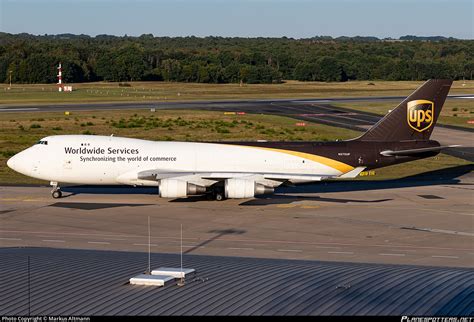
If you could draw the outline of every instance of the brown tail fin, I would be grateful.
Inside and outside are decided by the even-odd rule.
[[[361,136],[356,140],[365,141],[396,141],[429,140],[431,134],[452,84],[452,80],[431,79],[426,82],[397,106],[395,109],[390,112]]]

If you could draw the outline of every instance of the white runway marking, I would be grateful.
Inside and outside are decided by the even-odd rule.
[[[108,244],[112,244],[109,242],[104,242],[92,241],[88,241],[89,244],[105,244],[103,245]]]
[[[19,111],[23,111],[38,110],[38,108],[20,108],[6,109],[0,108],[0,112],[4,112]]]
[[[380,253],[377,255],[386,256],[406,256],[406,254],[392,253]]]
[[[54,238],[59,236],[45,236],[47,235],[39,236],[41,235],[35,237],[42,238]]]
[[[355,247],[359,247],[382,248],[387,249],[387,244],[375,244],[353,243],[327,242],[314,242],[302,241],[280,240],[241,239],[233,239],[221,238],[214,241],[219,242],[231,242],[235,243],[237,242],[250,243],[254,242],[256,243],[263,242],[266,244],[276,244],[280,243],[296,245],[304,245],[334,247],[342,247],[346,246]],[[407,245],[390,245],[391,248],[408,249],[414,249],[419,250],[423,249],[440,250],[445,250],[464,251],[471,252],[472,248],[439,247]],[[84,236],[111,237],[138,238],[144,238],[148,236],[132,235],[111,235],[95,234],[73,233],[58,233],[57,236],[73,236],[77,237]],[[51,232],[35,231],[9,230],[0,230],[0,234],[20,234],[52,234]],[[179,237],[152,237],[152,239],[171,239],[179,241]],[[185,239],[190,240],[197,240],[197,237],[183,237],[183,242]]]
[[[302,103],[300,102],[305,103],[328,103],[332,102],[332,100],[322,99],[323,100],[318,100],[302,101],[297,101],[299,100],[292,101],[290,102],[297,103]]]
[[[63,240],[53,240],[45,239],[47,240],[43,240],[41,241],[46,242],[61,243],[65,243],[65,241]]]
[[[20,238],[0,238],[0,240],[16,240],[14,241],[23,240]]]
[[[290,249],[279,249],[276,251],[285,252],[302,252],[302,250]]]
[[[332,252],[328,252],[328,254],[354,254],[354,252],[346,252],[340,251],[342,252],[336,251],[330,251]]]
[[[254,250],[254,248],[245,248],[241,247],[243,248],[237,247],[230,247],[226,249],[235,250]]]
[[[430,257],[437,258],[444,258],[455,259],[459,259],[459,257],[457,256],[440,255],[439,255],[434,255]]]
[[[0,233],[15,233],[38,234],[43,234],[47,235],[49,234],[59,236],[95,236],[103,238],[111,237],[136,238],[144,238],[144,237],[148,238],[148,236],[138,235],[125,235],[105,234],[107,235],[102,234],[80,233],[72,233],[62,232],[58,233],[39,231],[35,231],[13,230],[0,230]],[[178,239],[179,243],[179,237],[153,237],[152,235],[151,239]],[[187,237],[183,237],[183,240],[196,240],[199,238]]]
[[[148,245],[150,244],[139,243],[135,243],[132,245],[137,246],[151,246],[156,247],[159,245],[155,244],[152,244]]]

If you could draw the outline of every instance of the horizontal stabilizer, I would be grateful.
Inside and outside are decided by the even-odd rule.
[[[402,150],[395,151],[389,150],[387,150],[380,152],[381,155],[386,156],[410,156],[418,154],[420,154],[428,152],[434,152],[449,148],[459,147],[461,145],[450,145],[448,146],[442,146],[423,148],[414,149]]]

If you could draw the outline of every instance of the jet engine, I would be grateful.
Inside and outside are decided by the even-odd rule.
[[[164,179],[160,181],[159,190],[159,196],[165,198],[174,198],[185,197],[189,195],[194,195],[203,194],[207,191],[205,187],[196,185],[185,181],[173,179]]]
[[[259,184],[252,180],[241,179],[239,178],[234,178],[225,180],[225,198],[251,198],[257,195],[273,193],[275,188],[266,186]]]

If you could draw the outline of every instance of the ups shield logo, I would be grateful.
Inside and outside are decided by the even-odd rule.
[[[418,132],[422,132],[430,128],[433,123],[434,111],[434,103],[430,101],[426,100],[416,100],[408,102],[407,107],[407,120],[410,127]]]

